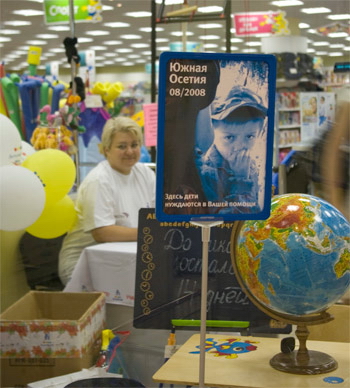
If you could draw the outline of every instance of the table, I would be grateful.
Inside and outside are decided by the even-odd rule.
[[[122,331],[127,330],[131,333],[121,348],[127,371],[128,377],[141,381],[147,387],[155,387],[151,377],[164,362],[164,350],[169,334],[168,330],[137,329],[133,327],[136,264],[137,242],[117,242],[98,244],[84,249],[72,274],[72,278],[65,288],[64,292],[100,291],[106,293],[106,328]],[[177,335],[179,343],[184,343],[194,332],[181,331]]]
[[[280,339],[276,338],[256,337],[236,337],[231,334],[207,334],[206,339],[211,338],[220,345],[229,338],[236,338],[242,342],[246,340],[255,342],[251,345],[258,347],[254,351],[238,354],[236,358],[230,358],[212,353],[206,353],[205,372],[205,385],[212,387],[230,387],[271,388],[317,388],[328,387],[340,378],[345,380],[335,386],[344,387],[350,387],[350,344],[341,342],[313,341],[307,341],[308,350],[315,350],[324,352],[335,358],[338,363],[338,368],[332,372],[318,375],[297,375],[276,370],[269,365],[270,359],[276,354],[280,352]],[[195,333],[180,348],[152,377],[155,382],[195,386],[199,384],[199,354],[192,354],[193,351],[199,351],[200,335]],[[325,378],[329,378],[329,382],[325,381]]]
[[[80,256],[72,275],[71,279],[66,286],[64,292],[72,292],[95,291],[104,292],[106,296],[106,303],[128,306],[134,306],[136,262],[137,242],[116,242],[114,243],[104,243],[91,246],[84,249]]]

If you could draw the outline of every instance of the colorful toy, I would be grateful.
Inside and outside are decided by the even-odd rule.
[[[253,344],[258,342],[248,341],[250,340],[241,341],[235,338],[228,338],[225,342],[221,343],[216,341],[212,338],[207,338],[205,344],[205,352],[213,353],[216,357],[225,356],[225,358],[229,358],[233,359],[238,357],[238,354],[245,353],[256,350],[258,348]],[[190,354],[199,354],[199,351],[194,351]],[[196,347],[199,348],[199,346]]]

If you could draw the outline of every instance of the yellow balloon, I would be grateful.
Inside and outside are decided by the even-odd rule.
[[[75,181],[76,175],[76,170],[75,165],[71,157],[63,151],[54,149],[43,149],[27,157],[22,164],[22,166],[27,168],[35,173],[43,183],[46,195],[46,205],[53,204],[63,198],[71,189]]]
[[[70,230],[76,222],[77,216],[73,201],[67,194],[64,198],[54,204],[45,206],[43,211],[38,219],[30,226],[25,230],[30,234],[36,237],[44,239],[52,239],[61,236]]]

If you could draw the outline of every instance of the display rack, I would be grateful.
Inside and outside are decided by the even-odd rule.
[[[291,144],[296,143],[300,141],[300,131],[301,125],[300,116],[300,109],[299,92],[281,92],[277,94],[277,107],[278,113],[277,117],[278,135],[278,148],[286,148],[291,146]]]

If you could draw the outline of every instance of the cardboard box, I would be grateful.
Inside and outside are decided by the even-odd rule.
[[[0,346],[1,368],[1,387],[18,387],[25,386],[31,382],[76,372],[94,365],[99,353],[101,342],[101,333],[105,326],[105,294],[96,292],[88,293],[76,293],[31,291],[3,312],[0,316],[1,341]]]

